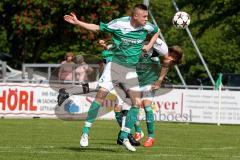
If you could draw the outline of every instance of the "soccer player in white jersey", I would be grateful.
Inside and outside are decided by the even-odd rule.
[[[136,121],[139,110],[141,104],[140,95],[139,91],[133,90],[138,86],[138,82],[136,74],[136,65],[143,50],[147,52],[152,47],[160,33],[160,29],[148,22],[148,10],[146,6],[142,4],[137,4],[133,9],[131,17],[124,17],[117,19],[113,20],[106,24],[101,22],[100,25],[92,24],[83,22],[78,20],[75,14],[65,15],[64,19],[71,24],[81,27],[94,32],[99,32],[97,31],[112,33],[113,46],[110,51],[114,53],[112,61],[107,64],[105,69],[99,81],[100,88],[93,102],[90,107],[86,121],[82,131],[83,133],[80,140],[80,145],[84,147],[88,146],[88,136],[90,128],[94,120],[96,119],[98,111],[102,103],[106,96],[114,87],[113,82],[119,83],[123,83],[128,87],[131,100],[132,104],[131,108],[128,113],[125,126],[122,131],[120,136],[123,140],[123,143],[126,148],[131,151],[137,151],[129,142],[128,138],[128,134]],[[144,45],[143,43],[149,33],[153,35],[148,45]]]

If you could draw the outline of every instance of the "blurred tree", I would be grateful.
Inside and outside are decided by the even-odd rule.
[[[240,25],[240,4],[238,0],[216,0],[210,1],[198,0],[194,1],[188,0],[178,0],[179,7],[183,10],[187,9],[192,16],[193,23],[190,25],[193,27],[194,35],[206,61],[208,65],[214,76],[215,75],[220,72],[225,73],[240,73]]]
[[[17,59],[23,62],[52,62],[57,63],[62,59],[65,52],[69,51],[89,55],[88,57],[89,61],[94,61],[99,57],[95,55],[99,50],[95,40],[100,37],[105,38],[107,35],[99,35],[98,37],[90,32],[79,28],[74,27],[64,22],[63,18],[64,14],[68,14],[73,11],[81,20],[98,24],[100,21],[107,22],[114,18],[124,15],[128,11],[131,0],[124,0],[120,1],[112,0],[106,0],[102,1],[98,0],[81,0],[80,2],[77,0],[57,0],[59,1],[53,0],[52,1],[46,0],[21,0],[17,1],[13,0],[2,0],[0,3],[0,21],[2,25],[0,29],[1,32],[0,37],[2,41],[4,38],[6,43],[0,43],[4,51],[8,51],[12,55],[14,59]]]
[[[209,68],[213,76],[220,72],[227,73],[240,73],[240,23],[240,13],[238,0],[214,0],[210,1],[200,0],[176,0],[180,10],[185,11],[191,15],[191,23],[189,27]],[[186,31],[177,29],[172,24],[172,18],[175,12],[176,12],[171,1],[165,1],[151,0],[150,5],[165,38],[169,46],[174,45],[179,45],[183,48],[185,56],[185,64],[179,67],[188,85],[189,84],[196,84],[197,79],[206,79],[208,76],[190,40],[187,35]],[[179,83],[180,81],[176,73],[171,71],[169,75],[170,78],[175,83]]]
[[[67,24],[63,19],[64,14],[68,14],[74,11],[81,20],[98,24],[100,21],[107,22],[115,18],[125,15],[129,15],[129,9],[137,3],[142,3],[142,0],[123,0],[119,1],[115,0],[50,0],[0,0],[0,45],[1,51],[11,54],[14,59],[22,62],[39,63],[57,63],[61,61],[67,51],[72,51],[78,54],[88,55],[85,56],[88,63],[96,63],[100,58],[99,54],[102,49],[97,44],[97,40],[101,38],[107,39],[108,35],[99,34],[97,35],[77,27]],[[191,17],[191,23],[189,27],[209,68],[213,75],[219,72],[225,72],[240,73],[240,18],[239,14],[240,3],[236,0],[214,0],[210,1],[202,0],[176,0],[180,9],[189,13]],[[150,0],[150,7],[169,46],[174,45],[179,45],[183,48],[185,55],[185,63],[179,67],[182,72],[187,84],[195,84],[197,79],[206,79],[207,75],[189,39],[185,30],[176,29],[172,24],[172,18],[175,12],[172,1],[168,1]],[[174,71],[168,75],[174,84],[180,83],[180,80]]]

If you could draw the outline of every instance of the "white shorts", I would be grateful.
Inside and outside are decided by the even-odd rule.
[[[99,80],[98,83],[99,86],[104,88],[110,91],[114,89],[116,84],[122,83],[127,89],[132,90],[137,90],[138,86],[138,77],[135,69],[126,67],[112,62],[109,62],[106,66],[104,70],[102,75]]]

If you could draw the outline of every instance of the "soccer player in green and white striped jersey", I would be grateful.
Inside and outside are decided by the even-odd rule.
[[[160,29],[148,22],[148,10],[146,6],[142,4],[139,4],[134,7],[131,17],[123,17],[112,21],[106,24],[101,22],[100,25],[92,24],[83,22],[78,20],[76,16],[72,13],[64,16],[65,21],[70,23],[81,27],[94,32],[99,32],[97,31],[112,33],[113,46],[110,51],[114,53],[112,61],[108,63],[99,81],[100,88],[96,96],[94,101],[91,105],[89,110],[87,119],[83,128],[83,133],[80,141],[80,145],[84,147],[88,146],[88,136],[90,128],[93,122],[96,118],[99,109],[101,104],[110,90],[114,88],[113,82],[120,83],[124,83],[127,87],[131,98],[132,106],[128,113],[126,120],[126,124],[120,136],[123,140],[123,143],[128,150],[133,151],[137,151],[129,142],[128,138],[128,134],[136,121],[139,110],[141,104],[140,93],[134,89],[138,86],[138,82],[136,74],[136,66],[138,62],[140,54],[142,53],[142,50],[147,51],[152,47],[160,33]],[[144,45],[143,43],[149,33],[153,35],[148,45]]]
[[[155,94],[155,90],[161,86],[161,83],[166,75],[168,70],[168,67],[176,64],[180,64],[182,60],[183,54],[181,48],[177,46],[170,47],[169,49],[165,42],[164,43],[159,37],[154,44],[153,48],[147,53],[143,52],[143,55],[141,56],[137,65],[137,71],[140,89],[142,93],[142,104],[144,108],[146,117],[148,136],[144,144],[145,147],[151,147],[154,142],[154,119],[153,112],[151,108],[153,99]],[[116,118],[119,124],[124,123],[124,118],[130,107],[125,103],[122,102],[121,105],[122,108],[118,108],[121,106],[114,108]],[[135,125],[135,138],[138,142],[142,138],[143,134],[140,125],[138,120]],[[99,43],[105,48],[103,57],[108,58],[110,62],[113,56],[109,54],[106,42],[102,40],[99,40],[103,43]],[[122,144],[121,143],[120,139],[117,140],[118,144]],[[123,98],[122,96],[118,99]],[[122,110],[121,112],[120,114],[120,110]],[[160,61],[161,58],[161,63]]]
[[[153,145],[154,141],[154,119],[153,112],[151,108],[154,96],[155,96],[155,90],[160,88],[161,84],[165,77],[167,73],[169,65],[170,66],[172,66],[176,64],[180,64],[182,60],[183,54],[182,49],[178,46],[173,46],[168,49],[166,44],[160,39],[157,39],[156,43],[154,45],[153,50],[151,50],[148,54],[144,54],[144,55],[140,60],[138,65],[137,66],[137,70],[139,82],[140,89],[142,93],[142,103],[145,111],[146,119],[147,126],[148,136],[144,144],[145,147],[150,147]],[[138,142],[140,140],[142,132],[141,133],[141,129],[137,124],[139,123],[136,123],[135,127],[136,131],[135,138]],[[161,63],[160,61],[161,58]]]

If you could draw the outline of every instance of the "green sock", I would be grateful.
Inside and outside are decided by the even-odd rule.
[[[132,136],[135,132],[135,127],[133,127],[130,132],[131,135],[132,133]]]
[[[128,112],[126,119],[125,126],[121,132],[120,138],[122,139],[126,139],[127,138],[129,133],[130,133],[132,128],[133,128],[134,125],[137,120],[137,116],[139,112],[139,108],[135,106],[132,106],[130,110]]]
[[[138,119],[134,125],[135,129],[136,132],[141,133],[142,130],[140,125],[140,121]]]
[[[144,107],[144,108],[146,116],[146,120],[148,135],[149,137],[154,138],[154,117],[153,112],[150,106],[148,106]]]
[[[122,116],[121,112],[115,112],[115,117],[121,129],[122,125]]]
[[[93,122],[96,118],[98,114],[98,111],[100,107],[100,104],[98,102],[94,101],[93,101],[88,112],[87,118],[85,122],[85,124],[83,128],[82,132],[88,134],[91,126]]]

